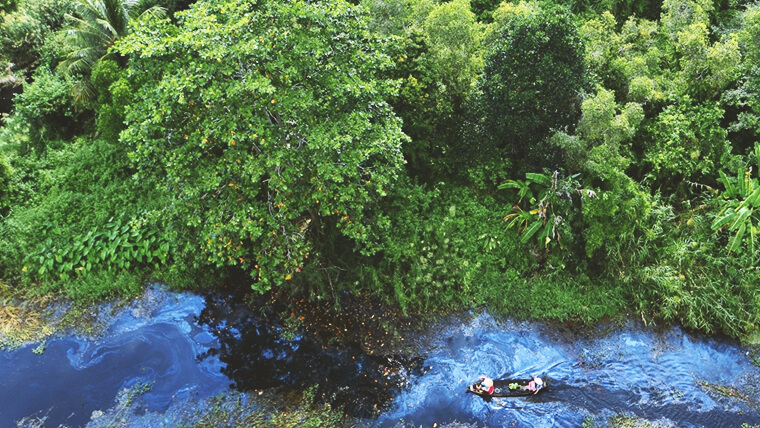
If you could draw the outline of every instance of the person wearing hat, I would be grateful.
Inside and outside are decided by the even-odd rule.
[[[493,394],[494,390],[494,384],[492,379],[484,376],[479,377],[480,381],[482,382],[478,385],[478,389],[488,394]]]
[[[535,394],[544,386],[543,381],[540,377],[532,376],[532,380],[530,381],[527,388]]]

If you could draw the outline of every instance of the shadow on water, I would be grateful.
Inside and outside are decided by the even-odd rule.
[[[340,347],[321,342],[318,338],[306,336],[302,330],[289,331],[286,339],[280,318],[275,317],[265,318],[236,303],[240,300],[221,295],[211,295],[206,298],[206,307],[199,318],[199,323],[208,327],[218,340],[219,347],[208,351],[207,355],[216,357],[226,365],[223,371],[233,382],[236,389],[246,392],[278,387],[299,390],[315,387],[315,396],[323,402],[342,408],[348,415],[358,417],[372,417],[386,409],[398,393],[409,384],[412,377],[423,375],[423,357],[411,358],[398,355],[375,356],[367,354],[357,347]]]

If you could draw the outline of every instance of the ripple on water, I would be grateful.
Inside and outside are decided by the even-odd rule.
[[[198,315],[203,307],[203,297],[186,294],[167,293],[160,287],[154,287],[147,291],[148,298],[136,301],[116,316],[105,336],[94,341],[73,337],[51,339],[46,344],[44,353],[38,355],[32,352],[33,344],[12,352],[0,352],[0,427],[15,426],[15,421],[27,416],[47,417],[46,426],[82,426],[88,422],[93,411],[112,407],[120,390],[141,383],[152,384],[152,388],[140,398],[145,410],[161,411],[166,409],[176,397],[192,393],[201,397],[215,394],[228,388],[229,380],[221,374],[222,366],[218,359],[210,358],[199,363],[197,356],[209,348],[207,338],[202,328],[193,323],[193,317]],[[192,340],[199,336],[203,341]]]
[[[71,337],[50,340],[43,355],[33,354],[32,345],[0,356],[0,426],[12,426],[17,419],[33,414],[47,415],[49,426],[86,424],[93,410],[111,408],[119,390],[144,382],[156,382],[140,401],[146,410],[161,412],[179,398],[209,396],[228,389],[231,379],[242,391],[286,385],[300,389],[319,383],[319,393],[366,415],[385,409],[377,419],[367,419],[368,425],[395,426],[400,420],[426,426],[456,421],[477,426],[578,427],[588,415],[602,422],[618,413],[682,427],[740,426],[743,422],[759,424],[760,411],[749,402],[758,399],[757,389],[745,392],[760,381],[760,374],[734,342],[693,337],[674,327],[659,333],[633,323],[591,337],[538,323],[497,320],[485,313],[464,321],[446,323],[433,327],[426,345],[424,362],[393,356],[370,356],[353,349],[342,349],[311,342],[301,334],[284,341],[279,326],[261,323],[241,311],[236,318],[229,315],[231,305],[221,302],[217,311],[210,311],[203,297],[187,294],[173,294],[155,286],[116,317],[106,335],[98,340],[84,340]],[[464,391],[480,374],[495,377],[526,377],[534,374],[550,378],[551,386],[536,396],[485,401]],[[727,386],[751,399],[725,397],[708,385]],[[369,379],[366,384],[356,383],[359,378]]]
[[[760,423],[760,410],[741,399],[725,399],[719,402],[700,383],[726,385],[735,380],[738,389],[753,387],[745,382],[760,377],[759,369],[751,364],[736,343],[690,336],[676,327],[659,333],[632,322],[609,333],[565,340],[544,324],[523,322],[498,322],[485,314],[466,324],[456,323],[435,327],[439,334],[430,346],[425,365],[433,368],[426,375],[415,379],[410,387],[394,400],[394,406],[374,423],[380,426],[392,426],[400,420],[426,426],[456,421],[484,426],[551,427],[578,427],[589,416],[599,421],[621,414],[656,421],[663,426],[673,425],[691,427],[739,426],[743,423]],[[489,402],[464,393],[465,387],[482,374],[497,378],[522,377],[544,374],[552,380],[552,386],[538,395],[524,398],[495,398]]]

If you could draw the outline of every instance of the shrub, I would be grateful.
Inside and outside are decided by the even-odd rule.
[[[143,289],[144,277],[144,272],[140,270],[126,271],[127,270],[115,271],[101,270],[90,275],[71,279],[64,281],[58,283],[67,297],[79,303],[88,304],[97,303],[106,300],[110,300],[118,297],[127,298],[139,295]]]
[[[501,219],[503,203],[487,195],[475,198],[467,187],[447,187],[442,184],[431,190],[415,185],[400,186],[384,208],[389,218],[389,223],[383,232],[380,245],[383,253],[369,262],[363,260],[361,271],[355,274],[355,288],[377,293],[409,310],[433,311],[445,308],[460,308],[482,303],[485,288],[490,281],[501,283],[504,272],[517,272],[520,276],[529,274],[535,266],[529,251],[519,244],[515,235],[505,227]]]
[[[98,94],[96,110],[97,114],[96,125],[102,139],[112,144],[118,144],[119,133],[125,128],[125,110],[132,100],[133,89],[128,80],[124,77],[125,73],[114,60],[103,60],[93,70],[91,78],[92,84]]]
[[[78,128],[79,115],[73,108],[70,96],[71,84],[59,76],[55,75],[43,67],[36,70],[32,83],[25,85],[24,92],[15,97],[15,114],[19,116],[19,121],[25,124],[28,135],[27,147],[21,147],[21,154],[33,151],[39,155],[55,140],[71,138]]]
[[[0,23],[0,57],[4,57],[15,65],[15,69],[24,69],[40,58],[40,49],[45,43],[47,38],[62,28],[65,22],[65,15],[73,10],[72,0],[23,0],[17,4],[16,10],[3,16],[2,23]],[[16,3],[11,0],[4,0],[10,3]],[[0,10],[3,5],[0,1]]]

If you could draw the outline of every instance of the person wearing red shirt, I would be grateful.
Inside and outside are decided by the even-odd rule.
[[[493,394],[494,390],[494,386],[493,381],[492,379],[484,376],[479,377],[480,381],[482,382],[478,385],[479,389],[485,392],[490,395],[491,394]]]

